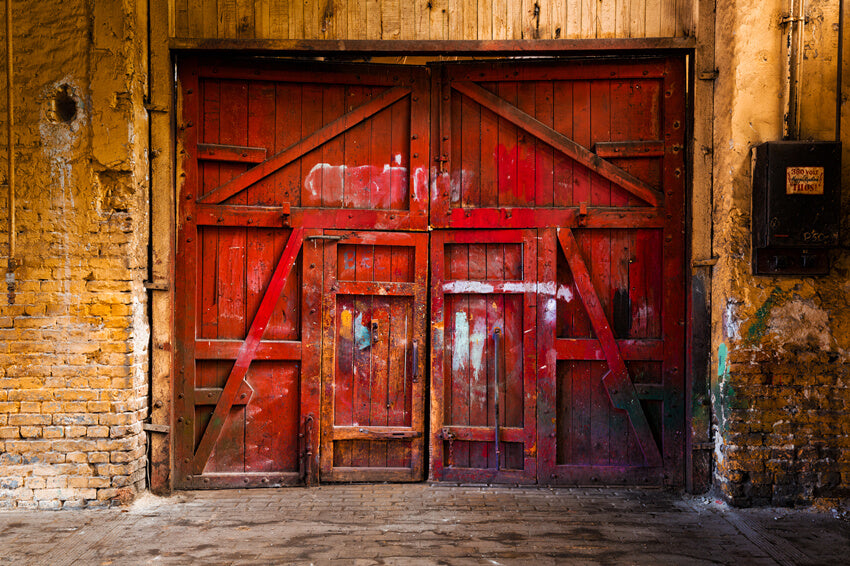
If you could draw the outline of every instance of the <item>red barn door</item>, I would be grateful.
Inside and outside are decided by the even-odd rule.
[[[537,323],[522,330],[536,337],[536,358],[523,349],[526,362],[535,366],[531,382],[514,394],[536,397],[536,406],[522,416],[537,421],[537,442],[523,444],[524,454],[536,464],[539,483],[643,483],[681,485],[683,478],[685,307],[684,199],[685,81],[683,60],[670,58],[611,61],[460,63],[441,66],[431,90],[439,118],[433,123],[432,148],[440,167],[433,181],[431,206],[433,293],[437,323],[433,330],[432,420],[441,427],[432,431],[433,473],[438,478],[491,479],[497,469],[491,458],[466,456],[479,439],[490,443],[494,421],[489,406],[484,418],[484,399],[474,359],[452,366],[452,345],[465,336],[454,320],[476,319],[464,311],[487,299],[471,282],[492,277],[488,256],[492,241],[514,229],[535,235],[523,249],[522,261],[535,257],[539,268],[522,271],[523,290],[536,289],[522,306],[533,311]],[[447,245],[461,230],[488,230],[466,250]],[[465,295],[447,295],[444,279],[467,281]],[[493,289],[520,289],[505,279]],[[468,426],[480,423],[481,429],[473,441]]]

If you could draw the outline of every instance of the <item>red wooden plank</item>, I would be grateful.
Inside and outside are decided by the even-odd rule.
[[[412,313],[408,307],[410,303],[404,300],[395,300],[390,305],[388,336],[389,346],[389,358],[387,388],[387,425],[398,427],[410,425],[406,403],[407,382],[412,375]],[[405,467],[405,456],[402,443],[391,443],[387,448],[387,467]],[[401,265],[409,256],[393,248],[391,261],[393,274],[406,271],[405,266]]]
[[[298,84],[275,83],[275,144],[272,152],[276,153],[295,143],[301,138],[302,86]],[[301,206],[301,170],[299,161],[295,161],[283,167],[273,175],[275,182],[276,192],[275,203],[289,202],[294,206]]]
[[[373,301],[372,323],[377,323],[377,328],[373,328],[373,344],[371,348],[372,364],[372,376],[369,424],[373,426],[388,426],[389,383],[390,359],[392,355],[390,347],[390,313],[393,304],[403,299],[384,296],[374,296]],[[391,280],[391,248],[387,246],[374,246],[374,280],[385,282]],[[387,465],[387,442],[373,441],[370,447],[369,467],[383,467]]]
[[[582,140],[574,131],[573,105],[574,89],[574,81],[558,81],[553,84],[552,90],[553,118],[551,126],[556,131],[580,144]],[[575,206],[580,203],[573,195],[575,161],[560,152],[552,150],[554,174],[553,206]]]
[[[596,142],[594,146],[594,150],[597,155],[603,158],[634,158],[659,157],[664,155],[664,144],[663,140],[625,140],[623,141]],[[631,113],[632,109],[620,106],[616,106]]]
[[[342,201],[344,189],[344,181],[341,166],[345,165],[345,147],[344,136],[337,136],[323,145],[321,152],[321,163],[329,166],[321,170],[317,170],[315,177],[320,184],[321,190],[315,189],[322,206],[329,207],[338,207],[342,205]],[[322,123],[324,127],[344,114],[346,102],[345,97],[346,91],[344,86],[340,85],[324,86],[323,91]],[[305,180],[305,185],[311,181],[308,177],[310,170],[304,170],[302,174]],[[317,198],[313,197],[311,202],[315,203]]]
[[[344,183],[343,206],[347,208],[369,208],[369,190],[371,159],[371,153],[370,149],[372,121],[364,121],[355,125],[344,133],[345,154],[343,159],[345,164],[344,175]],[[371,98],[372,91],[371,87],[355,86],[347,86],[346,90],[345,109],[350,113],[354,107],[363,104]]]
[[[195,209],[197,214],[195,220],[197,225],[218,226],[267,227],[281,227],[287,224],[291,209],[287,203],[283,206],[262,206],[198,204]]]
[[[312,452],[311,456],[304,454],[304,472],[301,479],[309,485],[317,483],[320,466],[321,390],[322,361],[324,354],[322,347],[321,319],[322,305],[323,246],[320,240],[312,240],[306,242],[302,249],[302,285],[300,312],[300,338],[302,342],[302,350],[300,396],[300,421],[305,432],[305,448],[309,447]],[[304,231],[307,236],[319,235],[319,231]],[[330,317],[335,316],[331,310]]]
[[[492,353],[488,343],[488,299],[478,294],[468,296],[469,306],[467,325],[465,358],[469,368],[469,424],[475,426],[493,426],[494,408],[492,402],[493,396],[492,379],[489,379],[491,363],[489,359]],[[470,280],[484,280],[487,275],[487,267],[486,244],[469,244],[468,249],[468,276]],[[489,445],[474,444],[470,446],[470,468],[486,468],[491,467],[489,456],[493,449]]]
[[[236,359],[243,341],[233,340],[197,339],[195,343],[195,359],[222,360]],[[254,360],[300,360],[302,349],[300,341],[271,341],[265,340],[258,345]]]
[[[466,295],[444,298],[446,317],[445,326],[447,334],[445,360],[447,375],[446,381],[447,387],[443,397],[448,412],[444,423],[455,425],[470,425],[471,368],[470,363],[470,298]],[[447,273],[448,277],[469,277],[469,250],[467,245],[441,245],[439,251],[446,254]],[[469,445],[464,443],[453,447],[448,466],[469,467]],[[438,256],[436,263],[443,263],[443,258]]]
[[[461,160],[453,166],[460,171],[461,203],[463,207],[474,207],[479,204],[481,197],[481,187],[482,139],[481,106],[459,93],[455,97],[462,100],[460,132],[468,133],[463,139],[463,148]]]
[[[510,121],[499,115],[498,122],[498,174],[497,201],[499,206],[520,206],[518,183],[518,169],[517,165],[519,149],[517,144],[518,138],[517,127]],[[513,82],[500,82],[497,86],[496,95],[485,90],[483,91],[503,103],[515,107],[517,102],[517,84]],[[494,109],[498,116],[498,111]]]
[[[536,372],[537,378],[536,391],[538,396],[536,409],[537,425],[537,441],[538,481],[542,484],[550,483],[554,472],[559,445],[557,435],[557,427],[562,421],[558,394],[557,375],[558,365],[555,344],[557,305],[555,296],[557,261],[557,244],[555,231],[551,229],[541,229],[537,240],[538,276],[537,319],[537,357]]]
[[[471,132],[466,132],[463,128],[463,96],[458,94],[450,97],[448,101],[444,106],[444,111],[448,114],[450,131],[449,138],[445,143],[445,148],[448,152],[448,167],[450,188],[449,203],[452,208],[460,206],[463,198],[463,158],[465,138],[475,135]]]
[[[336,120],[312,133],[288,148],[281,151],[237,178],[233,179],[202,197],[199,202],[216,203],[222,202],[237,193],[303,155],[343,132],[350,129],[409,93],[409,89],[402,87],[395,87],[382,93]]]
[[[573,138],[576,142],[584,147],[589,147],[592,139],[591,132],[591,106],[590,91],[591,83],[586,81],[572,83],[572,118]],[[580,162],[573,161],[572,165],[573,171],[573,205],[578,206],[582,203],[590,204],[592,170]]]
[[[226,145],[207,143],[197,145],[197,159],[207,161],[221,161],[247,163],[259,163],[265,160],[267,152],[266,147],[254,147]]]
[[[242,347],[225,384],[221,399],[217,405],[195,453],[194,466],[195,473],[201,474],[221,431],[225,418],[229,412],[235,395],[246,374],[270,318],[272,310],[277,301],[284,286],[285,280],[294,264],[302,243],[304,229],[298,228],[293,231],[281,257]]]
[[[241,81],[221,81],[220,86],[221,96],[220,133],[219,142],[226,145],[248,145],[248,83]],[[241,163],[235,163],[221,162],[220,167],[220,182],[226,183],[243,173],[248,165]],[[244,195],[238,195],[230,202],[234,204],[248,204]],[[201,202],[203,198],[197,200]],[[224,202],[224,198],[219,202]]]
[[[535,194],[534,201],[536,207],[550,207],[555,205],[555,187],[564,182],[555,166],[554,151],[552,147],[542,142],[537,142],[534,167],[535,181]],[[555,127],[555,114],[566,113],[565,109],[559,107],[555,113],[555,86],[552,82],[540,81],[535,84],[535,117],[548,127],[555,129],[563,134],[564,132]],[[563,202],[563,195],[559,195],[559,206],[566,206],[568,202]]]
[[[370,166],[370,176],[368,184],[369,200],[369,207],[375,209],[392,209],[392,197],[391,190],[392,184],[393,168],[397,167],[395,157],[392,153],[392,106],[381,111],[371,118],[371,141],[369,145],[371,151]]]
[[[337,252],[333,261],[329,262],[330,254],[326,254],[326,268],[330,271],[336,271],[333,277],[326,277],[325,286],[326,301],[335,296],[335,310],[333,322],[326,325],[327,332],[325,338],[326,347],[333,343],[333,366],[325,393],[326,398],[333,399],[333,403],[327,403],[332,412],[329,419],[323,418],[322,429],[326,431],[329,426],[354,425],[353,414],[354,371],[354,332],[355,306],[353,297],[346,295],[337,296],[333,293],[327,293],[332,281],[354,278],[355,253],[352,246],[342,254],[343,259],[348,252],[352,255],[351,261],[339,261],[340,251],[338,246],[329,246],[329,249]],[[335,462],[347,466],[351,464],[351,446],[347,443],[334,444],[329,436],[323,436],[322,456],[323,464],[323,472],[329,472]]]
[[[661,206],[664,197],[659,191],[591,152],[585,147],[555,131],[502,99],[473,83],[459,81],[452,84],[454,88],[525,130],[597,173],[627,190],[652,206]]]
[[[246,379],[254,390],[251,401],[246,408],[245,429],[244,434],[245,472],[263,472],[298,471],[299,465],[298,435],[299,431],[300,400],[299,389],[299,370],[297,364],[271,364],[267,362],[254,363]]]
[[[631,425],[638,439],[648,465],[661,465],[661,457],[642,408],[624,362],[620,354],[584,261],[581,256],[575,239],[571,230],[559,230],[558,235],[576,282],[576,286],[588,313],[595,332],[606,354],[609,371],[602,379],[612,403],[617,408],[628,412]]]
[[[591,106],[590,110],[591,126],[591,145],[599,140],[605,141],[609,140],[611,135],[610,80],[590,82],[590,94]],[[612,186],[611,179],[598,175],[591,175],[591,192],[589,205],[606,206],[611,205],[611,196]],[[657,202],[663,202],[663,198],[659,198]],[[625,174],[629,174],[625,171],[620,169]],[[583,146],[590,147],[593,145]]]
[[[323,138],[320,142],[305,148],[303,152],[292,155],[282,166],[298,159],[300,163],[301,202],[303,207],[316,207],[322,205],[325,169],[323,165],[323,144],[333,140],[332,136]],[[301,114],[301,142],[297,142],[289,148],[297,147],[304,140],[316,136],[323,128],[319,128],[323,123],[323,98],[326,91],[321,85],[311,84],[303,84],[302,89]],[[332,178],[327,181],[333,183]]]
[[[183,203],[177,222],[176,264],[186,268],[175,271],[175,294],[183,300],[179,302],[175,318],[175,333],[177,344],[175,360],[182,372],[175,384],[174,410],[176,415],[190,415],[193,419],[174,423],[175,470],[174,479],[176,485],[182,485],[190,471],[189,466],[184,465],[185,459],[191,456],[194,445],[195,422],[194,387],[198,378],[192,345],[197,334],[198,319],[203,320],[203,306],[197,296],[203,292],[198,290],[199,254],[203,251],[197,227],[186,218],[192,214],[196,192],[203,181],[196,161],[189,159],[186,163],[186,178],[181,188],[179,202]],[[183,92],[183,113],[180,119],[185,124],[202,124],[203,97],[197,76],[196,62],[190,59],[179,71],[179,77]],[[199,128],[187,127],[184,131],[183,143],[188,151],[193,151],[199,140]]]
[[[391,131],[389,148],[390,152],[389,161],[390,167],[389,208],[396,210],[409,210],[411,198],[411,180],[414,176],[410,160],[410,141],[411,98],[405,98],[393,104],[391,108],[390,127]],[[417,135],[424,135],[428,132],[422,132]]]
[[[499,143],[498,139],[499,121],[497,114],[485,107],[481,107],[480,114],[481,125],[480,134],[480,152],[481,156],[480,177],[480,200],[478,206],[483,207],[493,207],[498,205],[498,199]],[[485,88],[495,89],[497,85],[481,85]]]
[[[518,206],[532,207],[537,205],[535,201],[537,190],[535,169],[537,164],[537,158],[536,153],[539,147],[546,146],[521,130],[517,134],[517,180],[516,195]],[[519,82],[517,86],[517,93],[516,106],[522,111],[540,121],[540,117],[535,116],[536,108],[536,91],[534,82]]]
[[[353,389],[353,426],[370,424],[370,410],[372,391],[373,372],[371,351],[373,306],[374,296],[354,296],[354,320],[353,339],[354,343],[353,358],[354,370]],[[358,245],[356,249],[356,258],[355,273],[357,281],[372,281],[374,276],[374,247]],[[369,441],[352,441],[351,465],[355,467],[369,467]]]

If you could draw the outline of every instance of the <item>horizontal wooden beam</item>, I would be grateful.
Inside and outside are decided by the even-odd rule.
[[[229,340],[201,339],[195,341],[195,359],[220,360],[232,360],[236,358],[243,341],[239,340]],[[302,345],[300,341],[261,341],[254,356],[254,361],[291,360],[296,361],[301,360]]]
[[[695,37],[677,38],[570,39],[546,40],[291,40],[269,39],[223,39],[182,37],[170,39],[169,46],[171,50],[249,52],[348,54],[386,54],[451,55],[485,53],[489,55],[532,54],[571,54],[576,53],[593,54],[617,52],[644,51],[664,52],[696,49]]]
[[[642,140],[640,141],[625,141],[597,142],[594,147],[596,153],[599,157],[606,158],[624,158],[647,157],[660,157],[664,155],[665,148],[663,140]]]
[[[556,339],[555,346],[558,360],[605,360],[605,354],[598,339]],[[647,361],[663,359],[663,341],[655,339],[624,339],[615,341],[624,360],[629,361]]]
[[[352,426],[343,427],[341,426],[336,426],[331,429],[330,437],[334,440],[376,440],[380,441],[403,440],[408,440],[421,437],[422,433],[418,431],[405,427],[363,426],[364,427]]]
[[[253,163],[260,163],[266,159],[267,152],[267,148],[216,144],[199,143],[197,147],[199,160],[215,161]]]
[[[464,441],[487,442],[491,443],[495,441],[495,429],[492,427],[474,426],[443,426],[442,431],[451,435],[453,441]],[[499,426],[499,432],[500,442],[506,442],[525,443],[527,434],[524,428]]]
[[[279,228],[287,225],[290,212],[290,205],[284,202],[284,206],[263,206],[196,204],[196,224],[211,226],[229,226]]]

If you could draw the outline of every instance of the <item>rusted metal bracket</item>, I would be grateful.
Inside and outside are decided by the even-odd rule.
[[[702,72],[699,73],[698,77],[700,80],[711,81],[716,80],[719,76],[719,70],[716,69],[712,71]]]
[[[168,434],[170,433],[170,426],[166,425],[150,423],[142,423],[142,428],[144,431]]]
[[[164,291],[169,291],[169,285],[167,281],[163,280],[155,280],[153,281],[145,281],[144,284],[145,289],[149,290]]]
[[[168,113],[170,110],[169,106],[155,105],[149,102],[145,102],[143,105],[145,109],[149,112],[162,113]]]
[[[453,443],[457,436],[447,428],[443,428],[438,435],[439,440],[448,441],[449,446],[448,451],[447,467],[453,467],[454,458],[453,457]]]

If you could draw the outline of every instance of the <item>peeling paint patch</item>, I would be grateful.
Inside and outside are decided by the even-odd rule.
[[[758,342],[763,338],[767,330],[767,324],[768,318],[773,307],[776,303],[784,298],[785,294],[778,288],[774,288],[770,295],[767,299],[755,313],[754,318],[747,331],[746,342],[752,344]]]
[[[726,337],[734,342],[740,338],[740,329],[742,322],[737,313],[739,305],[739,302],[734,299],[728,299],[724,313],[724,329]]]
[[[467,356],[469,351],[469,322],[465,312],[456,312],[453,330],[452,367],[452,371],[456,374],[466,367]]]
[[[828,314],[811,300],[804,300],[796,299],[772,310],[767,327],[768,332],[782,338],[785,346],[817,350],[829,350],[831,345],[832,337]]]

